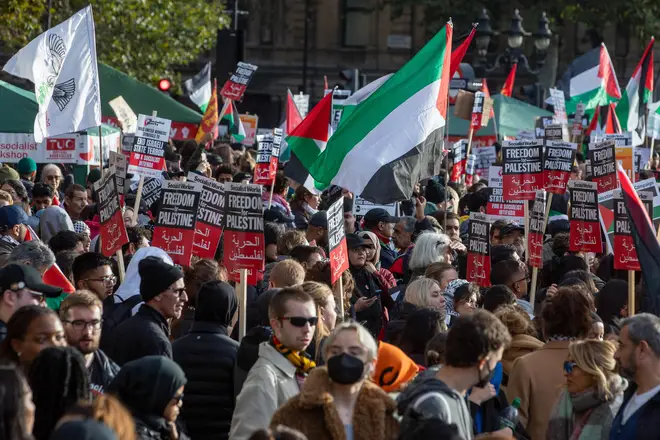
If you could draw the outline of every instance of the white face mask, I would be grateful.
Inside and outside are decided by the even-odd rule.
[[[310,206],[305,202],[303,205],[305,212],[309,214],[309,215],[313,215],[317,213],[319,209],[315,209]]]

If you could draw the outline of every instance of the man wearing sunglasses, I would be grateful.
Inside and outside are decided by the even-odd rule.
[[[130,361],[149,355],[160,355],[172,359],[172,347],[169,339],[170,329],[168,320],[180,318],[184,305],[188,300],[181,270],[165,262],[157,257],[146,257],[139,263],[138,272],[141,278],[140,283],[140,296],[144,302],[135,315],[124,321],[109,334],[107,351],[109,356],[121,366]]]
[[[521,261],[509,260],[505,260],[497,263],[491,268],[490,280],[492,285],[504,285],[510,288],[516,297],[517,302],[532,318],[534,313],[534,308],[526,299],[528,291],[528,285],[530,281],[530,277],[525,264]]]
[[[249,372],[242,389],[237,398],[229,439],[234,440],[247,440],[256,430],[268,428],[272,416],[281,405],[299,393],[302,384],[307,374],[316,365],[304,352],[313,338],[318,318],[314,301],[308,294],[297,287],[283,289],[275,294],[270,301],[269,312],[270,324],[273,330],[273,336],[269,342],[262,343],[259,348],[259,358]]]
[[[5,339],[7,330],[6,324],[17,309],[27,305],[39,305],[46,306],[45,297],[50,297],[55,298],[61,295],[63,289],[44,284],[39,273],[33,267],[17,264],[9,264],[0,270],[0,342]]]

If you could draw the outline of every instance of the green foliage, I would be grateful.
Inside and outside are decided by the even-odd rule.
[[[63,21],[88,4],[92,4],[96,31],[97,54],[99,60],[153,86],[159,78],[170,77],[177,84],[174,68],[191,62],[215,45],[217,30],[229,26],[230,20],[225,13],[224,0],[53,0],[52,15],[53,26]],[[43,0],[1,0],[0,5],[0,23],[8,23],[12,25],[0,26],[0,40],[11,50],[16,50],[44,31],[47,1]]]

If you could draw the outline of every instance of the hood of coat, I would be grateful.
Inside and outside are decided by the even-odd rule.
[[[524,349],[534,351],[539,349],[544,346],[544,342],[543,342],[532,336],[521,334],[513,337],[509,349]]]

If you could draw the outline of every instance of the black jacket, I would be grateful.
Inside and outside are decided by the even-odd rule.
[[[660,391],[632,415],[630,421],[633,417],[638,416],[636,426],[635,439],[644,440],[649,440],[660,439],[660,430],[658,430],[658,420],[660,420]],[[623,402],[612,424],[610,434],[610,439],[617,440],[630,440],[618,433],[621,426],[621,422],[624,411],[628,403],[637,390],[637,385],[632,382],[625,392]]]
[[[6,323],[0,320],[0,344],[6,338],[7,334],[7,328]]]
[[[399,304],[393,315],[396,315],[388,322],[386,331],[385,342],[398,345],[399,339],[403,333],[407,320],[418,308],[418,307],[410,303],[404,301]]]
[[[188,433],[193,440],[216,439],[228,439],[235,402],[234,397],[234,368],[239,346],[237,342],[228,337],[226,327],[212,322],[194,322],[188,334],[174,342],[172,346],[174,360],[178,363],[185,373],[188,381],[185,390],[181,418],[185,422]]]
[[[106,355],[103,351],[99,349],[94,354],[93,360],[87,370],[89,375],[90,383],[90,389],[93,395],[99,395],[104,394],[110,383],[119,371],[119,366]]]
[[[171,440],[172,438],[166,426],[162,423],[162,419],[155,419],[152,421],[147,418],[143,418],[134,416],[134,420],[136,429],[136,440]],[[189,438],[182,429],[178,429],[178,440],[190,440],[190,436]],[[180,425],[177,421],[177,426],[180,427]]]
[[[261,343],[269,341],[272,335],[272,328],[264,326],[259,326],[248,330],[241,342],[237,353],[236,366],[234,372],[234,394],[236,398],[239,394],[246,379],[249,371],[256,362],[259,356],[259,347]]]
[[[149,355],[160,355],[172,359],[172,348],[169,339],[169,326],[164,316],[149,305],[143,304],[135,315],[120,324],[114,331],[110,338],[109,348],[107,353],[115,362],[121,366],[130,361]]]

